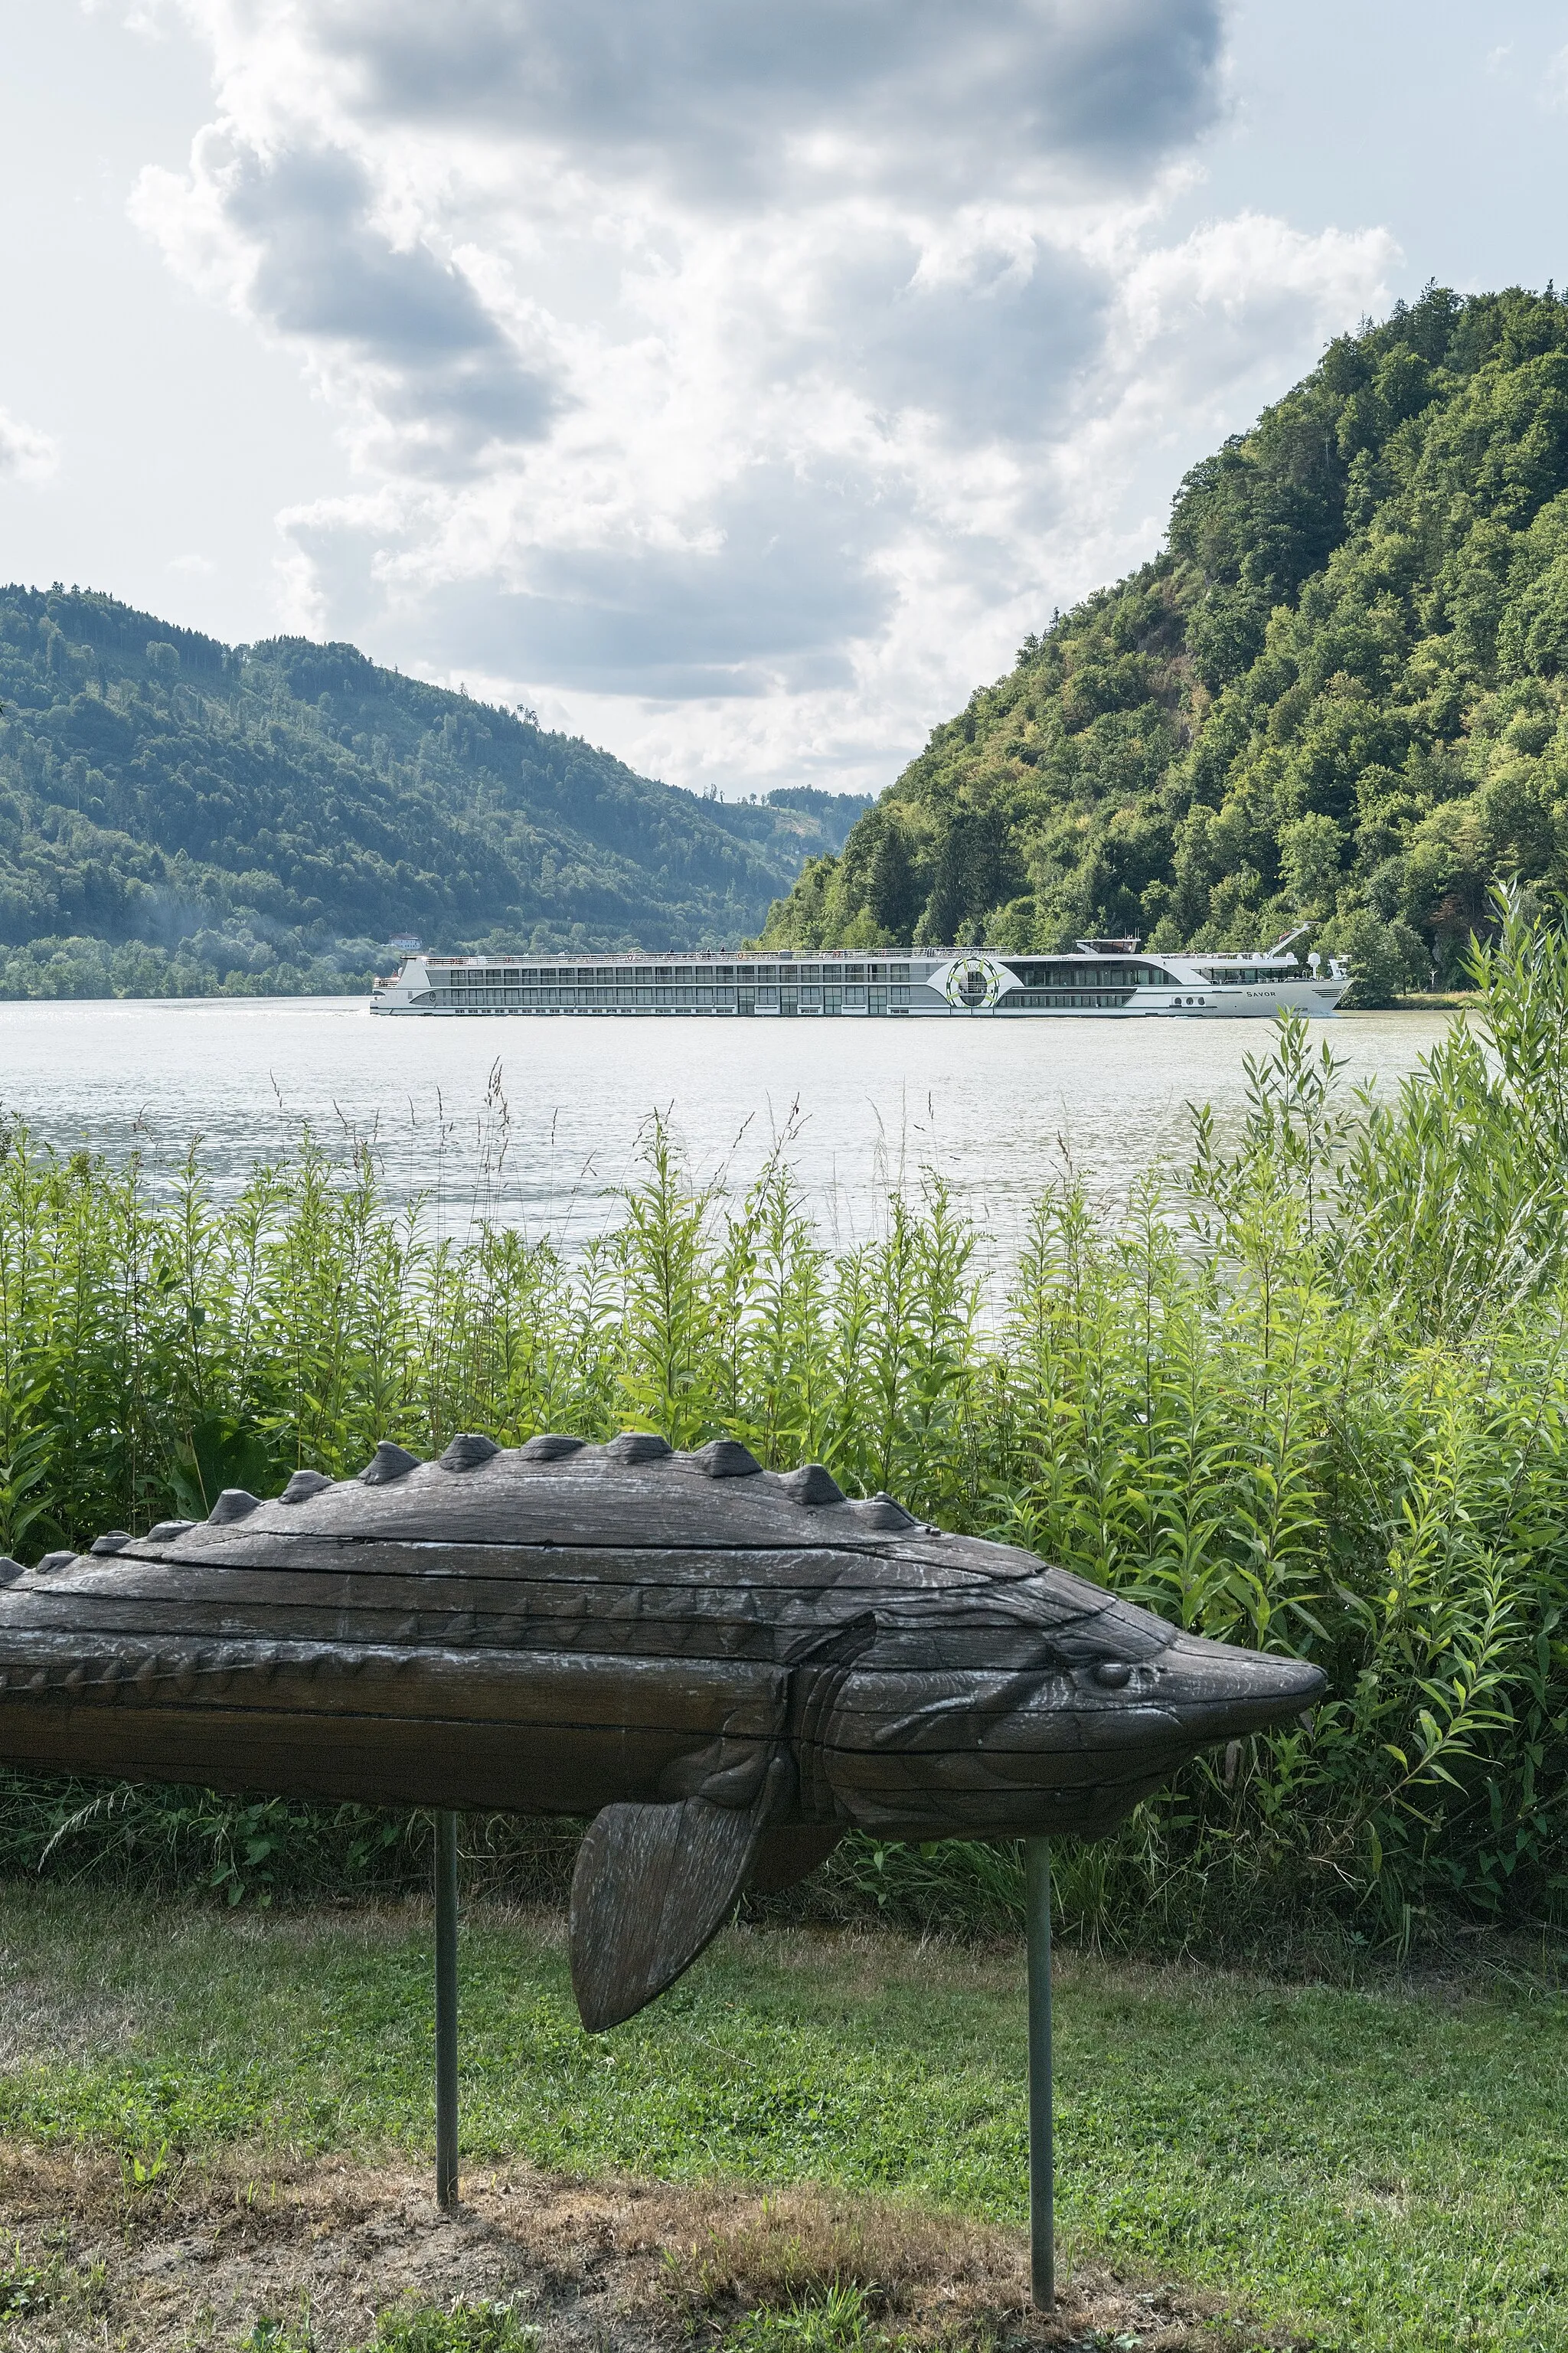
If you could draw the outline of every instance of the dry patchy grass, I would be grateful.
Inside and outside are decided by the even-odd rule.
[[[204,2353],[244,2346],[268,2319],[319,2353],[344,2353],[374,2334],[377,2315],[403,2304],[445,2306],[458,2299],[503,2299],[536,2323],[548,2353],[659,2353],[721,2343],[752,2314],[797,2310],[848,2287],[874,2324],[871,2341],[910,2348],[1139,2347],[1150,2353],[1223,2353],[1291,2341],[1237,2327],[1214,2305],[1171,2284],[1088,2266],[1068,2281],[1054,2320],[1029,2310],[1023,2236],[909,2205],[798,2189],[769,2197],[733,2188],[681,2189],[615,2176],[574,2179],[516,2165],[468,2178],[458,2211],[440,2213],[423,2172],[331,2159],[289,2166],[229,2151],[222,2160],[176,2165],[142,2184],[109,2158],[0,2144],[0,2306],[7,2279],[22,2284],[17,2308],[0,2317],[5,2352]]]

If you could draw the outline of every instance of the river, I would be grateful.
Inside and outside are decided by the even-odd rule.
[[[437,1021],[372,1018],[360,1000],[335,999],[30,1002],[0,1006],[0,1106],[59,1149],[85,1144],[115,1158],[140,1148],[160,1184],[196,1135],[216,1191],[232,1193],[257,1158],[287,1153],[308,1126],[331,1152],[371,1139],[395,1200],[423,1194],[431,1221],[459,1233],[479,1209],[575,1248],[615,1216],[613,1188],[633,1177],[649,1114],[661,1112],[698,1175],[743,1186],[781,1137],[827,1238],[839,1246],[877,1231],[890,1188],[934,1169],[949,1179],[995,1251],[1009,1253],[1031,1199],[1069,1161],[1094,1187],[1121,1192],[1139,1170],[1184,1155],[1190,1102],[1211,1102],[1224,1131],[1235,1132],[1245,1097],[1244,1059],[1268,1050],[1269,1025],[1252,1021],[627,1019],[560,1017]],[[1344,1085],[1371,1082],[1386,1092],[1444,1033],[1451,1017],[1439,1012],[1344,1015],[1314,1029],[1344,1060]]]

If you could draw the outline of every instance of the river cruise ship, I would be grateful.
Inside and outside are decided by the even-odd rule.
[[[1269,951],[1185,955],[1140,954],[1137,940],[1083,942],[1074,953],[1045,955],[990,950],[768,951],[573,956],[405,955],[395,976],[376,981],[370,1008],[377,1014],[443,1018],[511,1015],[963,1018],[1271,1018],[1285,1010],[1319,1018],[1334,1012],[1352,977],[1341,961],[1310,955],[1302,964],[1291,950],[1297,934]]]

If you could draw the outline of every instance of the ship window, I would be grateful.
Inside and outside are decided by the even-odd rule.
[[[865,965],[852,964],[844,967],[844,980],[863,983],[866,977]]]

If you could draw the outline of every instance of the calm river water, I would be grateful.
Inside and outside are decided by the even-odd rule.
[[[1246,1056],[1268,1050],[1269,1025],[1256,1022],[940,1021],[511,1018],[436,1021],[372,1018],[360,1001],[337,999],[10,1004],[0,1006],[0,1104],[57,1146],[88,1144],[118,1158],[135,1146],[165,1169],[197,1134],[216,1188],[234,1190],[257,1157],[286,1152],[308,1125],[331,1150],[372,1136],[392,1196],[427,1195],[430,1219],[460,1232],[479,1208],[574,1247],[615,1215],[607,1191],[636,1175],[639,1137],[652,1111],[663,1112],[698,1173],[742,1186],[781,1134],[827,1237],[839,1244],[876,1231],[889,1187],[939,1169],[1002,1255],[1007,1255],[1030,1201],[1068,1157],[1097,1187],[1121,1190],[1141,1168],[1184,1154],[1188,1103],[1209,1101],[1227,1128],[1239,1117]],[[1346,1063],[1345,1084],[1372,1080],[1387,1091],[1445,1031],[1447,1015],[1343,1015],[1321,1029]]]

